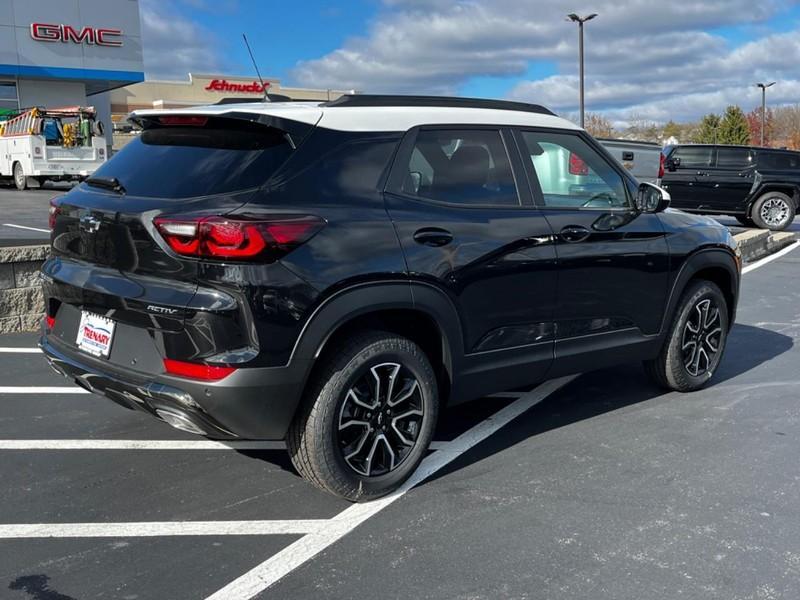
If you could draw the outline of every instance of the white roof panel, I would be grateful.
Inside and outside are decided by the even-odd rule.
[[[221,115],[243,112],[268,115],[290,119],[335,130],[350,131],[405,131],[413,127],[423,125],[447,125],[452,124],[526,126],[548,127],[577,130],[578,126],[567,120],[553,115],[504,109],[438,106],[324,106],[315,102],[255,102],[249,103],[214,105],[161,110],[136,110],[131,116],[150,116],[166,114],[188,114]]]

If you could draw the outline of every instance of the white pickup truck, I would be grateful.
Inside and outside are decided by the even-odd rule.
[[[657,184],[664,172],[664,156],[660,145],[656,143],[618,139],[597,138],[598,140],[614,158],[624,166],[639,181]]]
[[[41,185],[45,180],[82,180],[89,176],[107,160],[106,138],[92,108],[82,107],[69,107],[57,109],[32,108],[0,122],[0,178],[11,178],[18,189],[25,190],[33,179]]]

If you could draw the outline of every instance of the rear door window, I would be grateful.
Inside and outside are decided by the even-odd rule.
[[[707,146],[683,146],[675,149],[670,158],[676,158],[680,159],[680,163],[679,168],[706,168],[711,166],[713,154],[713,147]]]
[[[277,129],[234,120],[209,118],[202,126],[195,125],[156,127],[146,129],[135,139],[128,143],[108,162],[95,172],[95,176],[116,178],[129,195],[176,199],[227,193],[257,187],[265,183],[289,157],[293,150],[284,133]]]
[[[741,169],[751,166],[752,162],[752,153],[749,149],[743,148],[722,148],[718,148],[716,167],[720,168]]]
[[[400,191],[405,195],[442,202],[469,205],[519,206],[519,199],[507,151],[499,130],[423,130],[418,132],[408,164],[404,168],[403,182]]]

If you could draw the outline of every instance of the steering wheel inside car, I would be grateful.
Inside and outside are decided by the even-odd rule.
[[[592,195],[586,202],[582,204],[582,207],[589,207],[606,208],[615,206],[615,202],[616,198],[612,195],[606,192],[605,192]]]

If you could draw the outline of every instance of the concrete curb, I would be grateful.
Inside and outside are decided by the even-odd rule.
[[[771,254],[789,245],[795,241],[796,237],[794,233],[788,232],[772,232],[768,230],[754,229],[749,229],[733,235],[736,241],[742,254],[743,263],[749,263]]]

